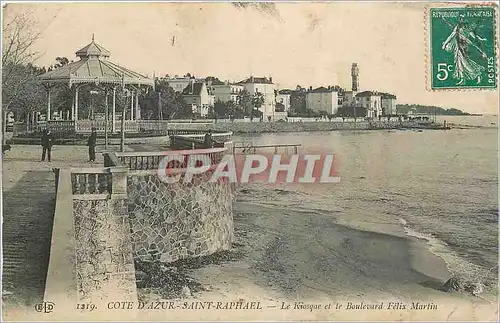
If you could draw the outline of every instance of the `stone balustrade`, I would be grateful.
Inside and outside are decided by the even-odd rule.
[[[130,171],[149,170],[157,171],[162,159],[169,155],[179,155],[184,156],[184,162],[175,163],[171,163],[166,166],[169,168],[178,168],[183,169],[187,168],[187,164],[189,156],[194,155],[206,155],[210,158],[212,165],[214,165],[221,161],[224,156],[228,151],[228,147],[220,147],[222,148],[217,148],[193,150],[176,150],[160,152],[104,152],[105,166],[126,166]]]
[[[72,193],[76,199],[104,199],[109,198],[113,195],[122,194],[126,194],[126,187],[127,167],[109,167],[105,168],[71,168],[71,181]]]

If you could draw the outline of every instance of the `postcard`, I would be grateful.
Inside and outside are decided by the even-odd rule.
[[[2,2],[2,316],[5,321],[371,321],[498,321],[498,2],[370,2],[348,1],[314,2],[18,2]]]

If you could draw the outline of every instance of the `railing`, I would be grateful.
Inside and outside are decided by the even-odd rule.
[[[198,120],[186,119],[172,119],[168,121],[171,123],[177,123],[186,124],[184,123],[193,124],[212,124],[214,123],[214,119],[202,119]]]
[[[194,150],[182,150],[159,152],[105,152],[105,166],[123,166],[132,171],[143,170],[157,170],[165,156],[179,155],[184,156],[183,162],[173,161],[165,166],[168,168],[186,168],[187,166],[189,156],[194,155],[206,155],[210,158],[212,165],[216,164],[222,160],[228,149],[229,148],[224,147],[218,148]]]
[[[217,141],[223,142],[230,141],[232,137],[233,133],[231,132],[225,132],[223,133],[212,133],[212,138]],[[187,138],[202,140],[203,140],[205,135],[204,133],[202,134],[179,134],[176,136]]]
[[[213,148],[224,147],[224,142],[218,141],[214,141],[211,147],[209,147],[205,144],[204,140],[200,139],[190,138],[185,136],[171,135],[170,138],[170,146],[173,150],[192,149],[206,149]]]
[[[126,179],[127,169],[124,167],[109,167],[105,168],[75,168],[71,169],[71,185],[74,198],[79,199],[102,199],[109,198],[113,195],[117,195],[126,194]]]
[[[74,125],[74,121],[70,120],[49,120],[51,121],[47,121],[47,127],[54,133],[74,133],[75,130]]]
[[[166,120],[141,120],[143,119],[135,121],[138,123],[139,132],[148,131],[166,131],[167,129],[168,121]]]
[[[78,120],[76,123],[76,132],[81,133],[91,133],[92,128],[96,128],[97,133],[104,133],[106,126],[106,121],[102,120]],[[133,120],[125,120],[124,126],[125,128],[125,132],[131,133],[131,132],[135,133],[139,132],[139,126],[137,121]],[[115,131],[120,131],[121,127],[121,120],[115,120]],[[112,122],[110,119],[107,126],[108,128],[108,132],[112,133]]]

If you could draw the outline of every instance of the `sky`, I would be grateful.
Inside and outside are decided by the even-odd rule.
[[[93,33],[96,42],[111,52],[111,61],[148,76],[183,75],[189,72],[197,77],[216,76],[222,80],[239,81],[250,76],[272,76],[278,88],[295,88],[299,83],[302,87],[329,85],[339,85],[350,90],[350,69],[353,62],[359,63],[361,90],[377,90],[396,94],[400,103],[411,103],[456,108],[473,113],[498,114],[498,90],[460,91],[429,91],[427,83],[425,3],[340,2],[330,3],[279,3],[263,5],[248,5],[243,8],[231,3],[42,3],[32,4],[10,3],[3,10],[5,20],[19,13],[29,13],[34,19],[33,29],[42,34],[33,48],[41,55],[36,64],[44,66],[54,64],[56,56],[63,56],[76,61],[75,52],[90,43]]]

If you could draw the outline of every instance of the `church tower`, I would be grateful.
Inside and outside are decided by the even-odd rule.
[[[352,90],[353,92],[357,92],[359,89],[359,69],[357,63],[352,63],[351,71],[352,83]]]

